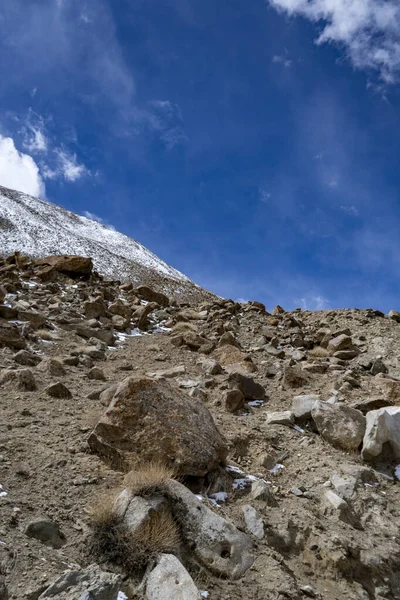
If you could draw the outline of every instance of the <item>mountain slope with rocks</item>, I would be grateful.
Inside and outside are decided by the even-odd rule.
[[[72,254],[91,257],[98,272],[108,278],[149,285],[164,293],[193,301],[214,297],[211,293],[198,286],[187,277],[167,264],[135,240],[95,221],[66,210],[52,203],[12,190],[0,186],[0,256],[6,256],[16,251],[20,251],[27,255],[37,258],[55,254]]]
[[[394,600],[400,598],[400,313],[368,310],[286,311],[278,306],[269,314],[260,302],[242,304],[219,298],[184,304],[143,286],[104,280],[93,271],[92,261],[82,257],[49,257],[42,263],[16,253],[0,263],[0,599],[178,600],[279,600],[316,598],[322,600]]]

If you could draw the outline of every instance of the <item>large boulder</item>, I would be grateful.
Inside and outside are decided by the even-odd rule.
[[[49,256],[35,261],[35,266],[45,266],[50,267],[62,273],[84,275],[91,275],[93,268],[93,263],[91,258],[72,255],[57,255],[55,256]]]
[[[169,305],[169,298],[165,294],[158,292],[152,289],[147,286],[139,286],[135,291],[136,295],[145,300],[149,302],[154,302],[161,306],[166,307]]]
[[[168,554],[161,554],[157,559],[156,567],[150,573],[147,579],[146,588],[146,600],[199,600],[200,596],[192,578],[180,562],[174,555]]]
[[[359,411],[343,404],[332,404],[325,402],[316,402],[311,412],[312,417],[321,436],[333,445],[348,450],[357,450],[362,442],[364,436],[366,425],[366,420],[363,414]]]
[[[252,543],[251,538],[237,529],[231,522],[216,514],[183,485],[172,479],[167,484],[167,494],[170,500],[174,516],[180,527],[184,542],[190,549],[196,559],[205,567],[218,576],[235,579],[239,578],[252,566],[254,559],[252,553]]]
[[[178,470],[182,475],[203,476],[218,466],[227,457],[227,447],[224,439],[216,427],[209,411],[201,402],[189,397],[166,381],[157,381],[147,378],[128,377],[119,384],[108,408],[89,437],[89,444],[92,449],[102,455],[109,463],[127,466],[136,460],[166,462]]]
[[[400,407],[394,406],[390,406],[377,410],[370,411],[366,416],[366,428],[363,443],[362,455],[364,459],[371,459],[381,454],[384,444],[388,444],[392,452],[396,459],[400,459]]]

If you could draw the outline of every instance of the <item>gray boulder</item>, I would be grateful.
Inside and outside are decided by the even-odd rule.
[[[230,522],[214,512],[203,503],[183,485],[173,480],[169,480],[167,493],[171,503],[173,513],[180,526],[183,539],[197,560],[205,567],[218,576],[235,579],[239,578],[252,566],[254,559],[252,553],[252,541],[247,535],[241,532]]]
[[[242,507],[243,514],[247,531],[259,539],[262,539],[264,536],[264,525],[261,517],[257,510],[252,506],[247,504]]]
[[[306,420],[311,418],[311,412],[315,405],[321,398],[317,395],[309,394],[311,395],[303,395],[295,396],[292,401],[292,411],[296,419],[301,420]]]

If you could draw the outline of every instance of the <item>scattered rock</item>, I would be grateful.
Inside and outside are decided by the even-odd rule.
[[[294,397],[292,401],[292,411],[296,419],[301,420],[299,421],[310,419],[312,411],[316,403],[320,401],[321,397],[318,395],[311,394],[309,395],[302,395]]]
[[[14,356],[14,361],[21,365],[29,367],[33,367],[37,365],[42,361],[41,357],[27,350],[19,350]]]
[[[284,368],[284,372],[283,385],[284,389],[297,388],[303,387],[307,385],[310,380],[308,375],[304,372],[297,366],[288,366]]]

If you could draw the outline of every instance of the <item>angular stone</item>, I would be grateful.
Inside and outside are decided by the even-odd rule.
[[[259,539],[263,539],[264,535],[264,525],[261,517],[257,510],[252,506],[247,504],[242,507],[243,514],[247,531]]]
[[[18,320],[25,322],[29,322],[30,326],[32,330],[37,330],[44,327],[46,323],[46,318],[41,313],[31,310],[18,310]]]
[[[156,566],[150,573],[147,579],[146,586],[146,600],[198,600],[200,596],[192,578],[180,562],[174,555],[166,554],[161,554],[157,559]]]
[[[50,357],[45,357],[37,367],[38,371],[47,373],[52,376],[56,377],[60,377],[65,375],[66,371],[62,363],[58,360]]]
[[[366,429],[363,444],[362,455],[364,459],[368,460],[376,457],[380,455],[383,449],[384,443],[389,445],[394,456],[397,460],[400,459],[400,407],[395,406],[391,406],[368,412],[366,416]]]
[[[142,461],[163,461],[175,467],[183,475],[203,476],[218,466],[227,457],[227,447],[224,439],[216,428],[210,412],[202,403],[188,396],[164,380],[156,381],[151,379],[130,377],[120,383],[108,408],[96,426],[88,440],[91,448],[112,464],[127,465],[135,459]]]
[[[400,312],[399,312],[395,310],[390,310],[388,314],[389,318],[395,321],[400,323]]]
[[[347,335],[343,334],[338,336],[337,336],[330,340],[327,347],[330,352],[334,353],[338,351],[350,349],[352,348],[352,338]]]
[[[119,591],[122,583],[122,577],[116,574],[102,571],[98,565],[93,564],[83,570],[68,570],[63,574],[54,582],[39,596],[39,600],[51,599],[58,600],[117,600]]]
[[[357,450],[362,442],[364,436],[366,425],[366,421],[361,412],[349,407],[344,404],[332,404],[325,402],[317,402],[312,411],[312,417],[321,436],[333,445],[348,450]]]
[[[223,370],[219,362],[213,359],[209,358],[203,358],[200,362],[201,365],[206,374],[211,375],[215,375],[220,374],[224,371]]]
[[[22,337],[20,331],[16,325],[5,322],[0,322],[0,347],[7,347],[17,349],[25,349],[27,344],[25,338]]]
[[[89,275],[93,269],[93,264],[92,259],[79,256],[69,255],[59,255],[55,256],[50,256],[34,261],[35,266],[47,266],[57,270],[57,271],[68,274],[76,274]]]
[[[88,301],[84,303],[84,312],[85,316],[89,319],[95,318],[96,319],[106,315],[107,309],[106,303],[102,299],[98,299],[93,301]]]
[[[243,408],[245,403],[245,399],[243,393],[239,390],[233,389],[235,390],[226,390],[224,397],[224,406],[228,412],[234,412],[238,410]]]
[[[152,378],[156,379],[169,378],[177,377],[185,374],[186,372],[186,367],[183,365],[178,365],[178,366],[167,369],[162,371],[158,371],[153,373],[148,373],[147,375]]]
[[[318,395],[311,394],[309,395],[300,395],[293,398],[292,403],[292,411],[296,419],[301,420],[306,420],[311,418],[311,413],[316,403],[320,401],[321,397]]]
[[[88,338],[94,337],[105,343],[108,346],[113,346],[117,338],[111,330],[104,329],[100,329],[96,330],[92,328],[86,326],[80,323],[76,328],[76,332],[79,336],[90,339]]]
[[[3,302],[7,293],[7,292],[6,288],[2,285],[0,283],[0,302]]]
[[[160,292],[157,292],[147,286],[139,286],[135,291],[136,295],[145,300],[149,302],[153,302],[161,306],[167,307],[169,304],[169,298],[164,294]]]
[[[251,400],[265,399],[266,393],[264,387],[260,384],[254,381],[252,377],[243,374],[237,371],[234,371],[229,374],[229,382],[231,386],[241,391],[246,399]]]
[[[266,416],[266,424],[269,425],[275,424],[284,425],[290,425],[294,423],[295,419],[293,412],[289,411],[283,411],[279,412],[268,413]]]
[[[42,360],[42,358],[36,354],[33,353],[26,350],[20,350],[15,354],[13,358],[15,362],[21,365],[29,367],[33,367],[39,364]]]
[[[88,378],[92,380],[105,381],[106,379],[103,370],[97,367],[94,367],[90,369],[90,370],[87,374]]]
[[[284,368],[283,389],[298,388],[303,387],[308,384],[310,380],[308,375],[304,372],[297,366],[287,366]]]
[[[167,494],[170,499],[173,513],[181,529],[183,539],[197,560],[206,568],[216,575],[236,579],[240,578],[252,565],[254,560],[252,553],[252,543],[250,538],[241,532],[230,522],[214,512],[204,504],[183,485],[173,480],[169,480]]]
[[[349,476],[345,478],[335,474],[331,478],[331,482],[337,493],[340,497],[346,500],[349,500],[355,496],[358,483],[357,478]]]
[[[224,367],[227,372],[239,371],[245,374],[255,372],[257,369],[250,357],[239,349],[231,345],[223,345],[213,351],[212,356],[215,359]]]

